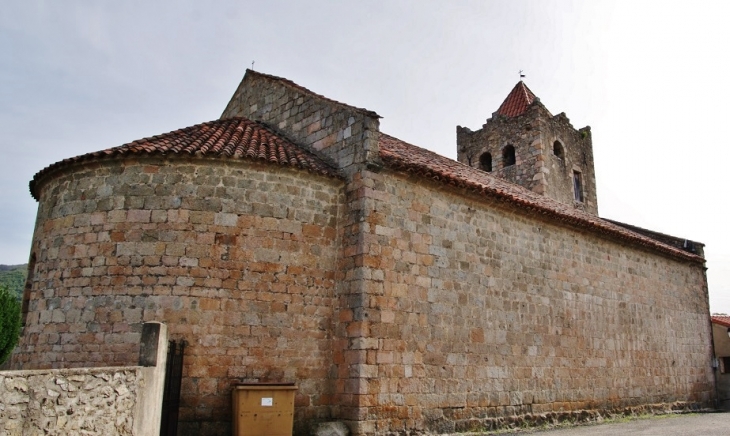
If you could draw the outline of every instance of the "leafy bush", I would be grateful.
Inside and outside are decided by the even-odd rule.
[[[9,291],[5,286],[0,286],[0,364],[4,363],[8,358],[17,344],[20,332],[21,322],[21,308],[20,303],[14,294]]]

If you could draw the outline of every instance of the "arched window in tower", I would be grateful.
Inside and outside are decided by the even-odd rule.
[[[506,146],[505,146],[503,150],[503,167],[507,167],[515,164],[516,163],[515,152],[515,148],[511,144]]]
[[[479,161],[480,167],[483,171],[490,172],[492,171],[492,158],[491,153],[487,152],[485,152],[480,156]]]
[[[564,159],[564,150],[563,146],[560,142],[556,140],[553,145],[553,154],[557,157],[561,159]]]

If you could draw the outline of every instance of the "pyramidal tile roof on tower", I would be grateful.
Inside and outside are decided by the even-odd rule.
[[[520,80],[515,86],[498,109],[496,113],[507,117],[515,117],[523,114],[531,104],[535,101],[536,97],[532,91]]]
[[[215,157],[256,160],[303,169],[313,173],[331,177],[340,177],[336,170],[316,156],[275,133],[265,126],[261,124],[242,117],[234,117],[204,123],[162,134],[138,140],[119,146],[66,159],[51,165],[38,172],[30,182],[31,195],[38,201],[37,183],[39,179],[48,173],[71,164],[107,158],[141,155],[179,155]]]

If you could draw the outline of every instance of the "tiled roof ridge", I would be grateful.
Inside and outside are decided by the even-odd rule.
[[[498,200],[518,206],[522,209],[566,223],[579,228],[588,230],[624,241],[634,243],[685,260],[704,263],[704,258],[678,249],[603,220],[597,216],[572,208],[522,187],[497,178],[483,171],[414,145],[405,142],[381,132],[379,141],[381,158],[385,165],[395,169],[430,178],[444,184],[467,189]]]
[[[711,321],[726,327],[730,328],[730,316],[720,315],[712,315],[711,317]]]
[[[533,93],[521,79],[510,92],[498,109],[496,113],[508,117],[515,117],[523,114],[527,109],[537,98]]]
[[[291,141],[279,135],[263,123],[253,121],[243,117],[232,117],[202,123],[169,132],[140,139],[115,147],[68,158],[50,165],[36,173],[29,185],[31,195],[38,201],[37,183],[40,179],[51,172],[58,170],[72,164],[110,158],[145,154],[152,155],[169,155],[207,156],[239,159],[260,160],[285,166],[290,166],[329,177],[340,178],[339,173],[329,164],[314,154],[296,145]]]
[[[245,75],[252,74],[269,79],[270,80],[276,81],[288,87],[305,93],[312,96],[347,108],[363,114],[369,117],[378,119],[383,118],[374,111],[363,108],[356,107],[330,98],[312,91],[307,88],[296,83],[288,79],[264,73],[249,69],[247,69]]]

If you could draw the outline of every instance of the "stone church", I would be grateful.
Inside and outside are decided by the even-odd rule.
[[[39,204],[23,306],[24,333],[10,366],[17,369],[122,365],[136,364],[142,322],[166,322],[172,338],[187,340],[179,434],[226,435],[231,425],[231,386],[239,382],[295,382],[295,434],[306,434],[313,422],[343,420],[355,435],[440,433],[487,428],[510,422],[534,423],[651,408],[695,408],[714,400],[711,337],[703,245],[599,217],[590,128],[575,129],[564,114],[553,115],[521,80],[479,130],[456,127],[458,162],[380,132],[377,113],[334,101],[286,79],[248,70],[220,119],[57,162],[34,175],[29,191]]]

